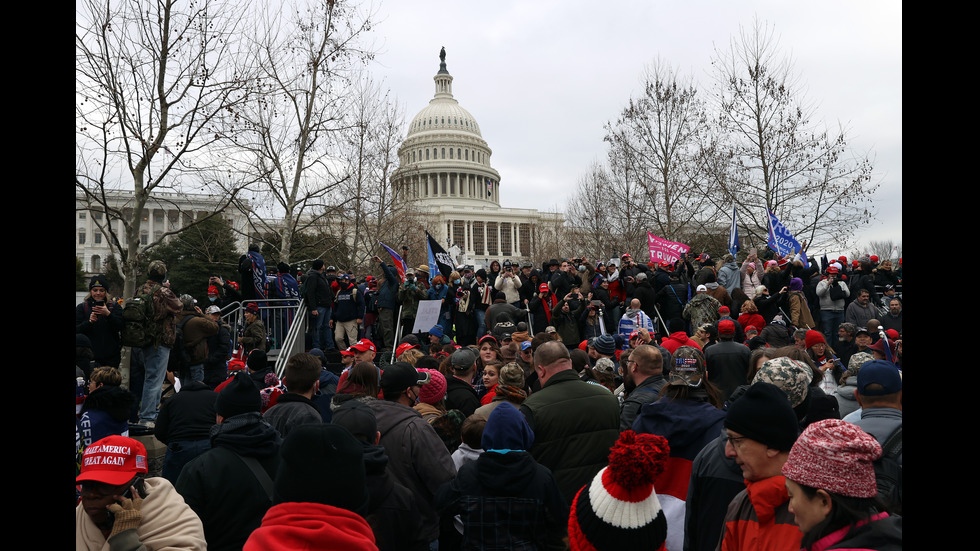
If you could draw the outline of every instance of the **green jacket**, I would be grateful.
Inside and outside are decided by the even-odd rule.
[[[534,443],[529,451],[537,462],[551,469],[567,503],[571,503],[578,490],[588,483],[608,462],[609,449],[619,437],[620,411],[618,400],[607,389],[582,381],[573,369],[554,373],[540,391],[534,393],[523,402],[521,409],[534,433]]]

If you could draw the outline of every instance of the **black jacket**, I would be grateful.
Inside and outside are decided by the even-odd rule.
[[[459,409],[466,416],[472,415],[481,404],[477,393],[473,386],[455,377],[447,377],[447,388],[446,405],[447,409]]]
[[[324,273],[311,270],[306,276],[304,281],[305,289],[304,297],[308,308],[315,308],[319,307],[328,308],[332,307],[334,300],[334,293]]]
[[[564,549],[562,541],[567,523],[568,510],[552,474],[548,469],[536,462],[530,454],[524,451],[512,451],[507,453],[485,452],[474,461],[462,465],[455,479],[441,487],[435,498],[436,506],[445,518],[459,513],[464,525],[463,550],[496,549]]]
[[[99,316],[94,323],[89,321],[95,301],[90,296],[76,306],[76,333],[86,334],[91,342],[94,358],[99,366],[105,365],[118,366],[120,362],[120,353],[121,349],[120,332],[123,327],[122,307],[108,299],[105,304],[109,311],[109,316],[105,317]]]
[[[388,458],[383,447],[363,444],[367,491],[369,495],[369,509],[363,516],[373,530],[379,551],[425,551],[429,549],[428,543],[420,534],[418,528],[422,522],[415,495],[406,487],[398,483],[388,474],[386,469]]]
[[[175,396],[163,403],[154,427],[154,436],[164,444],[180,441],[189,441],[209,439],[211,427],[215,425],[215,403],[218,395],[206,383],[195,381],[188,381]]]
[[[751,354],[749,348],[743,344],[733,341],[720,340],[716,344],[708,348],[704,353],[709,381],[720,389],[722,400],[726,400],[738,386],[748,384],[747,377]]]
[[[256,476],[240,456],[254,457],[268,476],[274,480],[279,464],[279,450],[281,443],[279,433],[263,420],[258,412],[234,415],[211,429],[212,448],[185,465],[175,486],[186,502],[199,516],[203,524],[208,547],[213,550],[232,549],[240,550],[251,533],[261,525],[262,518],[272,503]]]

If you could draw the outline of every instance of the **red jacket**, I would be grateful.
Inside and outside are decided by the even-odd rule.
[[[260,551],[300,549],[342,550],[346,551],[369,550],[377,550],[374,533],[366,520],[356,513],[329,505],[317,503],[283,502],[270,508],[263,518],[261,526],[250,535],[244,547],[244,551]]]
[[[672,354],[679,348],[682,346],[691,346],[701,350],[700,345],[689,337],[684,331],[680,331],[671,334],[662,341],[662,346]]]
[[[729,505],[725,520],[725,526],[723,538],[719,547],[719,551],[796,551],[800,549],[802,534],[788,510],[789,497],[785,487],[785,476],[779,475],[755,482],[746,481],[746,490],[738,494]]]
[[[757,313],[753,314],[741,314],[738,318],[738,323],[746,330],[750,325],[756,327],[761,332],[766,325],[765,319],[760,314]]]

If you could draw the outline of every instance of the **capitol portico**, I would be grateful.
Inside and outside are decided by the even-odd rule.
[[[392,184],[397,199],[420,201],[423,209],[438,224],[428,230],[445,247],[457,246],[464,255],[458,261],[487,266],[492,259],[533,260],[541,227],[553,228],[562,225],[562,214],[541,212],[534,209],[504,208],[500,206],[500,174],[490,165],[492,151],[483,137],[475,118],[453,97],[452,88],[453,77],[447,72],[444,49],[440,54],[440,68],[435,77],[435,94],[429,105],[420,111],[410,123],[406,138],[399,150],[400,167],[392,174]]]

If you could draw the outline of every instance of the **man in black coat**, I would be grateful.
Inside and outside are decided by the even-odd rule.
[[[241,549],[252,532],[261,525],[262,518],[272,503],[271,487],[280,461],[279,452],[281,438],[278,432],[262,419],[260,392],[247,373],[239,373],[220,392],[215,403],[216,423],[209,434],[212,448],[185,465],[175,486],[186,502],[201,518],[209,549]]]
[[[718,387],[722,395],[720,399],[725,400],[738,386],[748,384],[747,377],[751,353],[748,347],[734,341],[736,329],[734,320],[728,319],[722,319],[718,323],[719,342],[707,348],[704,353],[708,376],[708,380]]]
[[[451,357],[451,363],[453,371],[453,377],[447,379],[447,388],[446,405],[447,409],[458,409],[466,416],[472,415],[481,404],[478,394],[470,382],[476,371],[476,357],[472,350],[465,348],[461,348],[453,353]]]
[[[429,547],[418,528],[422,523],[415,494],[397,481],[387,472],[388,457],[380,441],[381,435],[378,429],[374,411],[364,403],[351,399],[334,412],[332,423],[346,428],[363,446],[367,490],[369,495],[369,507],[364,516],[374,533],[378,550],[428,551]]]

